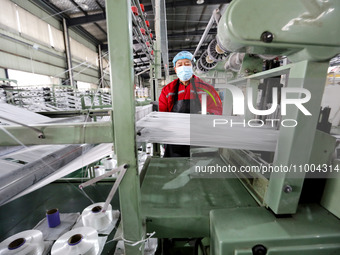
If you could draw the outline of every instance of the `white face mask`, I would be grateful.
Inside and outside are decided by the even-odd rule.
[[[192,78],[193,73],[192,66],[181,66],[176,68],[176,72],[178,77],[181,81],[186,81],[190,80],[191,76]]]

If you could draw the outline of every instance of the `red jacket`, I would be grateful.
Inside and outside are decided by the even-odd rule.
[[[196,90],[201,102],[201,95],[206,92],[207,96],[207,112],[211,114],[220,115],[222,114],[222,103],[220,98],[214,87],[206,83],[198,77],[193,76],[195,80]],[[159,112],[171,112],[174,104],[174,97],[177,83],[179,79],[176,79],[170,83],[163,88],[159,98]],[[179,83],[178,92],[178,101],[186,99],[192,99],[196,98],[191,82],[189,85],[185,86],[181,83]]]

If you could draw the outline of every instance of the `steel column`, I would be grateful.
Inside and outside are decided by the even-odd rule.
[[[115,147],[119,166],[120,164],[129,164],[128,169],[119,187],[120,207],[122,215],[123,236],[127,240],[134,242],[140,241],[144,237],[144,233],[142,225],[142,219],[140,211],[141,202],[140,187],[137,163],[137,156],[135,132],[134,80],[132,40],[131,1],[121,0],[106,0],[108,38],[108,42],[110,59],[111,77],[112,103],[115,113],[113,117],[114,127]],[[139,248],[145,244],[139,244],[135,246],[125,245],[125,255],[132,255],[143,254],[143,250]]]
[[[156,2],[156,14],[158,18],[159,16],[159,20],[155,20],[156,23],[160,23],[158,27],[159,27],[160,31],[156,31],[156,37],[157,41],[160,35],[161,49],[162,57],[165,73],[165,79],[169,79],[169,64],[168,49],[168,45],[167,28],[166,13],[165,0],[157,0]],[[157,13],[158,11],[159,13],[158,15]],[[158,32],[159,34],[158,36],[157,34]]]
[[[102,53],[102,47],[99,43],[98,48],[98,52],[99,68],[100,79],[100,83],[99,87],[101,88],[104,88],[104,76],[103,65],[102,56],[103,58]]]
[[[74,83],[73,76],[72,63],[72,59],[70,47],[70,43],[68,29],[68,28],[65,17],[64,19],[63,17],[63,31],[65,47],[65,50],[67,62],[67,68],[70,84],[73,88],[75,88]]]
[[[157,98],[158,79],[160,79],[162,75],[161,70],[161,42],[162,38],[161,27],[161,0],[156,0],[155,5],[155,25],[156,41],[154,50],[155,54],[155,83],[155,90],[154,92]],[[166,64],[168,63],[164,63],[162,64]]]

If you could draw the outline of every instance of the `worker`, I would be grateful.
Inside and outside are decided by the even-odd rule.
[[[159,112],[168,112],[189,113],[196,114],[201,112],[201,100],[202,94],[207,94],[207,114],[222,115],[222,105],[221,100],[214,87],[208,84],[193,74],[192,64],[193,56],[189,51],[181,51],[174,57],[173,62],[174,69],[179,79],[176,79],[163,88],[159,98]],[[190,146],[180,145],[165,145],[165,150],[164,157],[190,157]]]

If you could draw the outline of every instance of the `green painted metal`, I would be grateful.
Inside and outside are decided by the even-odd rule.
[[[320,165],[325,164],[330,165],[333,154],[335,150],[336,144],[336,139],[335,137],[328,134],[319,130],[316,130],[314,141],[309,162],[311,164]]]
[[[33,69],[35,73],[62,78],[66,78],[65,72],[66,66],[65,53],[59,51],[51,48],[49,45],[39,42],[27,36],[24,37],[9,31],[0,28],[0,32],[4,35],[0,39],[0,47],[1,51],[0,66],[10,69],[32,72]],[[72,65],[76,74],[76,80],[79,80],[97,84],[99,80],[98,67],[94,66],[88,66],[84,72],[84,65],[79,65],[84,60],[77,60],[73,59]],[[39,48],[33,48],[33,44],[38,44]]]
[[[61,78],[65,78],[65,58],[64,53],[59,52],[39,43],[39,49],[33,49],[33,45],[37,42],[16,35],[4,30],[0,29],[1,33],[6,36],[0,37],[0,66],[10,69],[19,70],[29,72],[35,71],[35,73]],[[86,72],[84,72],[84,65],[79,65],[79,61],[73,61],[73,66],[75,67],[74,72],[77,73],[76,79],[83,81],[97,84],[99,79],[97,68],[91,67],[86,68]]]
[[[243,59],[242,66],[240,71],[239,74],[248,76],[252,74],[261,72],[263,67],[263,61],[260,57],[254,56],[256,55],[245,54],[244,58]]]
[[[118,165],[126,164],[130,165],[119,187],[119,192],[124,238],[129,241],[136,242],[144,239],[144,231],[142,225],[140,187],[138,172],[137,156],[135,132],[134,78],[132,47],[132,32],[131,9],[130,1],[120,0],[108,0],[106,4],[108,35],[108,42],[110,57],[112,100],[113,108],[115,113],[113,117],[115,143],[115,150],[117,155]],[[143,249],[139,249],[145,245],[143,243],[135,246],[125,245],[125,255],[132,255],[143,254]]]
[[[16,146],[20,144],[18,141],[27,146],[32,145],[55,144],[82,144],[86,143],[90,144],[105,143],[110,143],[113,139],[112,131],[113,132],[112,122],[100,122],[102,123],[95,122],[89,123],[85,123],[76,123],[48,124],[33,126],[33,125],[29,127],[35,128],[42,131],[45,137],[44,139],[39,138],[39,133],[35,130],[21,126],[3,126],[0,130],[0,146]],[[9,134],[15,137],[15,141]]]
[[[158,85],[156,73],[156,65],[154,64],[150,64],[150,97],[152,101],[158,101],[157,94],[157,87]],[[155,61],[156,63],[156,60]]]
[[[0,68],[0,79],[3,78],[1,79],[6,79],[6,72],[4,68]]]
[[[290,57],[292,61],[311,60],[327,60],[339,53],[340,49],[340,41],[338,24],[340,23],[340,2],[336,0],[332,0],[324,2],[311,1],[281,0],[273,0],[269,2],[266,0],[253,1],[245,0],[231,2],[218,25],[217,39],[225,49],[234,52],[243,52],[268,55],[284,55]],[[273,36],[272,40],[262,41],[261,38],[264,32],[270,32]]]
[[[273,165],[280,166],[301,165],[308,164],[310,159],[317,125],[328,65],[328,62],[316,62],[302,61],[292,66],[289,73],[288,87],[293,88],[304,88],[310,91],[312,96],[311,100],[303,105],[312,113],[312,116],[305,116],[297,107],[291,106],[287,106],[287,115],[282,117],[282,119],[293,119],[297,121],[297,126],[293,128],[289,127],[280,127],[279,137],[274,159]],[[277,172],[279,173],[272,173],[265,198],[265,204],[271,208],[277,214],[288,214],[295,213],[297,208],[304,180],[305,174],[292,172],[288,173]],[[287,193],[283,190],[286,185],[292,186],[293,191]]]
[[[332,169],[339,169],[339,171],[334,172],[333,176],[334,177],[327,180],[326,183],[321,201],[321,205],[333,214],[340,219],[340,205],[339,201],[340,187],[340,162],[339,160],[335,160],[332,166]]]
[[[288,74],[290,70],[294,65],[295,64],[290,64],[276,68],[268,70],[255,74],[249,76],[236,79],[229,82],[231,84],[240,86],[241,85],[246,85],[248,79],[254,79],[259,80],[281,75]]]
[[[312,98],[305,106],[313,115],[311,116],[306,116],[296,109],[292,109],[288,108],[288,113],[284,118],[297,120],[299,124],[294,128],[287,128],[281,127],[280,132],[280,136],[276,153],[276,159],[274,164],[281,165],[296,165],[310,163],[312,148],[317,148],[317,145],[313,146],[315,134],[315,129],[319,114],[319,111],[326,77],[328,62],[313,62],[303,61],[298,63],[284,66],[230,81],[229,83],[237,86],[255,84],[261,79],[269,78],[275,76],[290,73],[288,83],[288,87],[295,87],[306,88],[311,92]],[[265,202],[275,213],[280,214],[295,213],[302,188],[304,175],[292,174],[276,173],[272,175],[265,197]],[[283,187],[287,184],[294,187],[294,191],[290,193],[283,193]],[[288,177],[295,177],[290,179]]]
[[[209,236],[209,212],[215,209],[257,206],[256,203],[236,177],[231,174],[227,174],[220,178],[211,178],[211,176],[202,175],[195,173],[194,166],[200,166],[209,165],[216,166],[216,164],[222,166],[226,164],[218,157],[199,157],[197,158],[151,158],[148,162],[147,169],[143,171],[143,181],[141,190],[142,194],[142,215],[146,217],[147,227],[147,232],[155,231],[157,237],[164,238],[177,238],[200,237]]]
[[[14,55],[14,54],[3,52],[1,52],[0,57],[0,65],[5,67],[8,69],[20,70],[22,71],[31,72],[33,67],[34,70],[39,70],[39,74],[48,75],[53,75],[58,77],[59,78],[63,78],[63,72],[65,71],[63,68],[46,64],[29,58]],[[59,74],[61,75],[56,75]]]
[[[255,207],[214,210],[210,213],[211,230],[211,245],[210,250],[212,255],[227,255],[232,254],[253,255],[252,248],[256,245],[264,245],[267,249],[267,253],[259,253],[257,254],[280,255],[324,255],[339,254],[340,246],[340,221],[317,204],[308,204],[304,205],[300,205],[296,214],[289,217],[278,218],[271,212],[262,207],[254,208]]]

